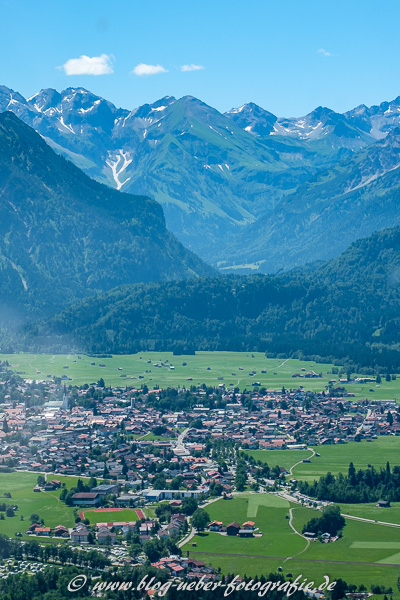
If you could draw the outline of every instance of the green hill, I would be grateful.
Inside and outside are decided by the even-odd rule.
[[[215,279],[199,279],[172,283],[125,286],[87,300],[66,310],[41,326],[31,329],[24,348],[28,350],[45,349],[49,344],[51,349],[119,353],[130,353],[142,350],[166,350],[187,351],[200,350],[263,351],[300,358],[307,357],[348,363],[357,369],[377,366],[393,369],[400,367],[400,320],[398,316],[400,260],[400,227],[384,231],[354,243],[343,255],[311,273],[296,271],[280,276],[257,275],[245,277],[229,275]]]

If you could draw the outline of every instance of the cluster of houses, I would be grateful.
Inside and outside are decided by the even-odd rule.
[[[166,569],[173,577],[185,575],[186,578],[194,580],[203,579],[204,582],[215,581],[219,578],[215,568],[202,561],[193,559],[189,557],[170,556],[170,557],[161,558],[159,561],[152,563],[152,566],[161,569]]]
[[[186,518],[184,514],[176,513],[172,517],[169,523],[164,526],[160,526],[158,519],[149,518],[145,518],[140,521],[118,521],[99,523],[96,524],[96,529],[95,538],[98,544],[115,545],[118,540],[117,536],[121,535],[126,539],[129,533],[138,535],[140,543],[143,544],[156,536],[159,540],[178,537],[181,533]],[[91,543],[92,539],[91,531],[85,524],[80,522],[69,532],[69,536],[73,544],[85,545]]]
[[[36,523],[32,523],[25,532],[26,535],[44,536],[49,537],[70,538],[69,529],[62,525],[59,525],[52,529],[52,528]]]
[[[178,412],[157,410],[147,405],[145,395],[139,409],[131,399],[134,389],[114,388],[108,394],[101,387],[97,390],[104,397],[92,410],[79,405],[67,410],[61,402],[50,399],[58,394],[57,387],[49,382],[45,404],[32,405],[27,402],[17,402],[13,397],[16,391],[10,390],[3,405],[3,426],[0,430],[1,462],[18,464],[20,469],[70,475],[102,476],[105,468],[110,479],[126,479],[139,485],[144,481],[151,485],[151,465],[159,462],[160,454],[172,454],[181,473],[181,464],[188,486],[195,476],[211,468],[206,456],[201,456],[208,439],[228,438],[244,448],[277,449],[292,449],[312,445],[339,444],[362,438],[370,440],[379,435],[400,435],[400,422],[392,417],[396,412],[396,402],[387,400],[356,402],[349,397],[334,397],[325,392],[318,393],[306,391],[301,387],[294,390],[268,390],[262,394],[254,390],[236,396],[232,391],[217,389],[225,404],[224,408],[209,409],[204,403],[205,391],[200,387],[193,392],[198,396],[198,404],[190,409]],[[136,450],[132,451],[131,444],[126,443],[111,451],[110,440],[117,431],[136,438]],[[178,445],[176,435],[177,428],[184,428],[200,418],[202,429],[192,429],[187,436],[184,449]],[[24,382],[17,389],[17,398],[34,396],[35,386],[28,395],[29,384]],[[163,438],[155,440],[146,439],[156,427],[163,427]],[[22,445],[10,439],[16,433],[27,442]],[[89,391],[76,389],[74,394],[84,398]]]
[[[241,526],[238,522],[234,522],[227,524],[229,525],[224,526],[222,522],[214,520],[208,526],[208,530],[212,532],[216,532],[230,536],[235,536],[247,538],[248,537],[253,537],[256,530],[255,523],[251,521],[246,521]]]

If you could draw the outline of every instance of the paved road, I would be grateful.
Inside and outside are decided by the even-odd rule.
[[[289,521],[289,525],[294,532],[296,534],[303,538],[306,542],[306,546],[299,552],[292,557],[288,557],[283,561],[285,562],[289,560],[297,558],[297,557],[305,552],[309,548],[310,544],[310,539],[306,537],[298,531],[295,528],[292,522],[293,518],[293,508],[290,508],[289,511],[290,518]]]
[[[195,528],[191,526],[190,520],[191,520],[189,516],[188,520],[191,528],[187,536],[180,541],[177,545],[180,549],[181,548],[193,538],[196,534]],[[216,497],[202,504],[201,508],[205,509],[208,505],[221,499],[221,497]]]
[[[181,450],[185,450],[185,446],[183,441],[188,432],[189,432],[190,428],[186,428],[186,429],[182,431],[179,435],[177,439],[177,442],[175,448]]]
[[[291,466],[289,471],[289,475],[293,475],[293,470],[295,467],[303,462],[303,459]],[[310,459],[315,456],[315,451],[311,448],[307,448],[311,453],[312,454],[308,457],[305,458]]]
[[[400,528],[400,524],[385,522],[369,519],[358,517],[351,515],[343,514],[342,512],[342,516],[346,518],[359,521],[376,524],[380,525],[393,527]]]
[[[363,428],[366,418],[368,418],[371,414],[371,409],[368,409],[367,412],[367,414],[364,420],[361,424],[357,429],[356,431],[356,435],[360,433]]]

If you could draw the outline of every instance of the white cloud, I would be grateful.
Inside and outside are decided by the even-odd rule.
[[[80,58],[75,58],[67,60],[59,69],[63,69],[66,75],[101,75],[113,73],[112,57],[105,54],[100,55],[102,56],[95,57],[91,57],[84,55],[80,56]]]
[[[191,64],[184,64],[186,65],[182,65],[180,69],[183,72],[194,71],[203,70],[205,67],[201,65]]]
[[[142,63],[136,65],[133,70],[132,73],[138,76],[153,75],[168,72],[163,66],[159,65],[150,65]]]
[[[329,57],[333,55],[332,54],[323,48],[321,48],[317,50],[318,53],[325,57]]]

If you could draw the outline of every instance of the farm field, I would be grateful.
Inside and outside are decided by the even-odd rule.
[[[400,502],[393,502],[389,508],[381,508],[377,507],[375,501],[374,503],[358,504],[340,504],[342,513],[366,519],[376,520],[378,521],[396,524],[400,524]],[[400,527],[398,531],[400,539]]]
[[[289,471],[291,467],[299,461],[312,456],[311,450],[245,450],[246,454],[253,457],[257,461],[266,462],[271,467],[277,466],[283,467]]]
[[[29,517],[33,512],[45,520],[45,526],[54,527],[61,524],[67,527],[73,527],[75,523],[73,508],[67,506],[59,500],[60,489],[50,492],[32,492],[37,481],[38,473],[15,472],[13,473],[0,473],[0,502],[17,505],[18,509],[13,517],[4,516],[4,520],[0,520],[0,533],[14,538],[16,532],[21,532],[26,539],[24,532],[30,525]],[[74,486],[78,478],[74,477],[63,477],[55,475],[54,479],[65,482],[68,488]],[[2,497],[5,492],[11,492],[11,499]],[[25,518],[21,522],[21,515]],[[49,481],[54,477],[49,476]]]
[[[320,457],[313,457],[310,463],[301,463],[293,469],[293,474],[296,479],[301,480],[309,480],[318,479],[321,475],[325,475],[329,471],[334,474],[343,473],[347,473],[350,461],[352,461],[356,469],[367,468],[368,464],[372,464],[375,468],[384,467],[388,460],[392,467],[400,464],[400,437],[396,436],[381,436],[371,442],[351,442],[340,445],[318,446],[313,449],[320,454]]]
[[[293,475],[296,479],[311,481],[325,475],[329,471],[335,475],[340,472],[347,473],[350,460],[354,463],[355,469],[366,468],[370,463],[376,468],[385,467],[387,460],[393,466],[400,465],[400,436],[381,436],[371,442],[350,442],[346,444],[320,446],[312,448],[321,456],[313,456],[310,463],[301,463],[293,468]],[[266,462],[271,467],[278,465],[288,469],[303,459],[311,456],[310,450],[245,450],[246,454],[252,456],[258,461]]]
[[[252,520],[265,532],[262,538],[243,539],[224,536],[216,533],[198,535],[193,539],[198,547],[193,547],[190,542],[184,547],[193,557],[221,568],[223,572],[248,575],[267,574],[281,566],[284,574],[292,573],[294,577],[300,574],[318,583],[323,581],[323,576],[328,575],[331,581],[340,577],[350,583],[370,585],[381,584],[397,589],[397,578],[400,567],[400,540],[399,531],[394,528],[348,520],[344,532],[343,538],[334,543],[326,544],[312,541],[307,549],[307,540],[293,533],[286,518],[290,507],[293,512],[293,525],[300,532],[305,523],[318,513],[310,509],[287,503],[279,504],[282,499],[268,495],[258,495],[242,494],[231,501],[221,500],[211,505],[207,509],[211,518],[221,520],[226,524],[234,520],[241,523],[257,505],[256,514]]]
[[[120,510],[108,511],[100,510],[102,511],[90,510],[82,510],[83,518],[89,519],[91,525],[99,523],[121,522],[124,521],[135,521],[139,520],[137,513],[132,509],[124,509]]]
[[[340,577],[349,583],[382,584],[396,588],[398,572],[400,568],[400,530],[396,528],[347,519],[342,538],[335,543],[323,544],[319,542],[311,542],[307,551],[296,559],[290,560],[287,564],[293,573],[298,569],[305,569],[305,564],[298,559],[336,561],[343,561],[347,564],[340,564],[336,565],[331,563],[322,565],[321,574],[324,568],[324,574],[334,577]],[[310,510],[298,506],[294,511],[293,525],[299,532],[310,518]],[[313,564],[313,569],[321,569],[320,565]],[[374,563],[367,566],[361,563]],[[315,515],[316,511],[311,511]]]
[[[289,513],[290,503],[282,498],[271,495],[245,493],[235,496],[233,500],[220,500],[209,505],[206,509],[211,519],[221,521],[226,525],[234,521],[241,523],[251,519],[263,534],[260,538],[242,538],[222,535],[217,533],[207,533],[196,535],[193,541],[197,543],[196,552],[202,552],[237,554],[280,557],[295,554],[305,548],[305,541],[293,532],[289,525]],[[241,558],[243,564],[247,562],[250,568],[244,571],[248,574],[252,573],[252,558]],[[191,543],[187,543],[182,550],[193,550]]]
[[[184,356],[175,356],[170,352],[144,352],[133,355],[115,355],[110,358],[96,358],[83,355],[66,355],[32,354],[21,353],[0,355],[0,360],[7,360],[13,369],[26,379],[46,380],[49,376],[66,377],[73,384],[95,383],[102,377],[108,385],[120,386],[133,385],[142,386],[145,382],[148,387],[187,386],[200,384],[217,385],[222,382],[228,387],[251,388],[253,383],[257,381],[268,389],[296,388],[302,385],[308,390],[323,391],[331,379],[338,380],[338,376],[330,374],[333,365],[308,361],[273,359],[266,358],[264,353],[232,352],[198,352],[194,355]],[[355,394],[355,398],[400,399],[400,378],[387,383],[383,377],[380,387],[376,388],[374,384],[347,384],[347,391]],[[323,378],[309,379],[291,377],[295,373],[303,373],[309,371],[323,374]],[[167,366],[153,366],[162,363]],[[248,375],[255,370],[254,376]]]

